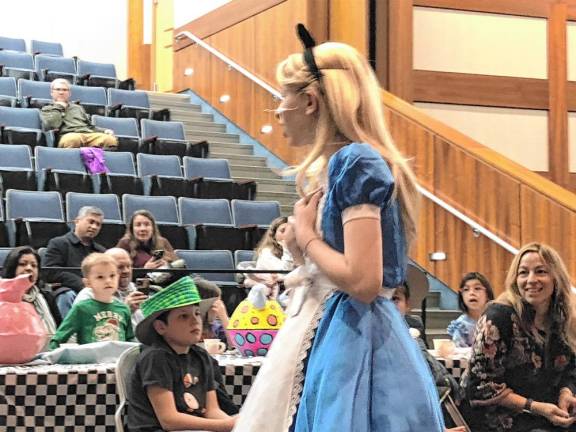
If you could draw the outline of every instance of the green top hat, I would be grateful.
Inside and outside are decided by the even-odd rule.
[[[139,341],[147,345],[151,345],[158,335],[152,325],[155,320],[165,311],[185,306],[198,304],[200,308],[200,313],[204,316],[208,311],[215,299],[202,300],[199,294],[195,284],[191,277],[186,276],[173,283],[148,299],[141,304],[141,310],[145,319],[138,324],[136,328],[136,336]]]

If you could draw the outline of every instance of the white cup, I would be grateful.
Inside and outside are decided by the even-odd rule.
[[[204,346],[206,350],[209,354],[221,354],[225,352],[226,350],[226,344],[224,343],[219,339],[204,339]]]

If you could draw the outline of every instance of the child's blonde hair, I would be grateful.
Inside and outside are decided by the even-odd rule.
[[[102,264],[108,264],[112,265],[117,268],[118,267],[117,262],[114,258],[110,256],[103,253],[93,253],[84,258],[81,264],[81,268],[83,277],[87,277],[94,266]]]

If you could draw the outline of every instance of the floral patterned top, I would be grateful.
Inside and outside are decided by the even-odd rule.
[[[520,319],[512,307],[501,304],[491,304],[478,322],[477,333],[469,365],[461,380],[461,385],[465,390],[470,409],[466,416],[474,432],[518,432],[528,430],[536,426],[541,427],[551,426],[545,418],[511,410],[500,405],[500,401],[512,392],[536,401],[558,403],[559,390],[564,387],[568,387],[575,391],[576,377],[575,355],[565,343],[560,335],[557,323],[552,325],[549,337],[544,337],[542,341],[523,329]],[[527,313],[534,313],[532,308],[526,304]]]
[[[475,320],[465,313],[464,313],[450,323],[447,329],[447,333],[451,336],[453,341],[457,347],[471,347],[474,342],[477,321]]]

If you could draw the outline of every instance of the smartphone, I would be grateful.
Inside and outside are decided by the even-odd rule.
[[[152,253],[153,258],[156,260],[160,260],[163,258],[165,250],[154,250]]]
[[[146,278],[137,278],[136,281],[137,290],[143,294],[148,295],[149,295],[150,289],[150,279]]]

